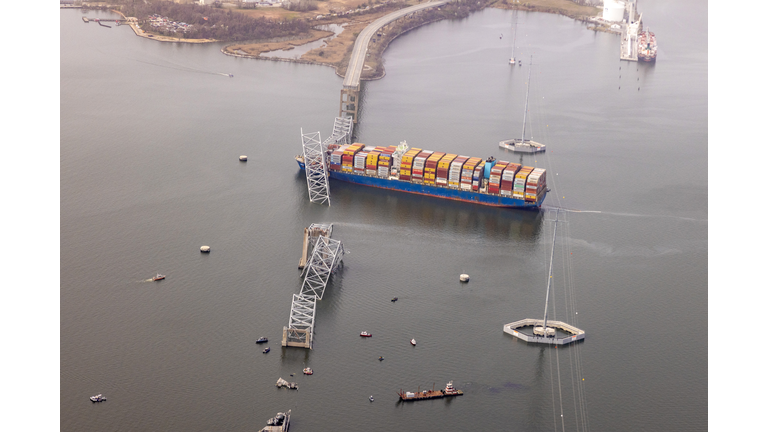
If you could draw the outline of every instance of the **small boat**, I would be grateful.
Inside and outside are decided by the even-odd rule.
[[[415,346],[416,344],[416,343],[415,339],[411,339],[410,341],[411,345]]]
[[[378,359],[379,361],[383,361],[384,359],[381,355]]]
[[[395,302],[398,300],[398,297],[393,297],[395,298],[391,298],[393,299],[390,301]]]
[[[264,337],[260,337],[262,338],[257,339],[256,344],[259,344],[268,342],[268,338]]]
[[[306,375],[312,375],[313,373],[312,369],[308,367],[303,369],[303,373]]]
[[[372,334],[371,334],[366,331],[364,331],[360,333],[360,336],[363,337],[372,337]]]
[[[158,273],[155,277],[152,278],[152,281],[157,281],[165,279],[166,276]]]
[[[95,403],[98,402],[102,402],[108,400],[101,394],[100,394],[93,396],[89,397],[90,400]]]
[[[268,346],[267,348],[263,350],[264,355],[265,354],[270,352],[270,348]]]
[[[374,399],[372,395],[370,396],[369,397],[369,401],[372,402],[374,401]]]

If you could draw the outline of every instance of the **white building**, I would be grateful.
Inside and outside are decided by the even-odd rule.
[[[604,0],[603,14],[602,18],[607,21],[620,22],[624,19],[624,12],[626,8],[625,2],[620,0]]]

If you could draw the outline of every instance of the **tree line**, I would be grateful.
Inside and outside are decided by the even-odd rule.
[[[169,1],[157,0],[151,0],[147,2],[130,0],[112,0],[113,3],[118,3],[122,5],[121,11],[127,16],[131,16],[142,20],[154,14],[166,17],[170,20],[189,24],[193,27],[182,35],[178,34],[174,35],[186,38],[215,39],[225,41],[234,41],[257,40],[291,36],[308,32],[311,27],[307,21],[302,19],[296,19],[288,21],[277,21],[261,17],[257,18],[208,5],[190,4],[180,4]],[[150,28],[145,25],[145,30],[162,32],[164,31]]]

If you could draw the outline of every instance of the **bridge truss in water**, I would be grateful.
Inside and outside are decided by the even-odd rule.
[[[329,145],[334,144],[349,144],[352,136],[353,122],[351,118],[336,117],[334,121],[333,132],[326,140],[321,142],[320,132],[310,133],[305,134],[301,131],[302,139],[303,157],[310,201],[314,203],[327,204],[330,206],[330,193],[328,181],[328,169],[326,161],[326,156]]]
[[[320,235],[315,238],[311,257],[304,269],[304,280],[300,293],[293,296],[288,326],[283,328],[282,346],[312,348],[313,340],[314,319],[317,299],[322,300],[329,278],[334,273],[343,265],[342,260],[344,253],[344,248],[342,242],[330,238],[332,225],[311,224],[308,232],[326,232],[328,236]],[[312,228],[319,228],[317,231]]]

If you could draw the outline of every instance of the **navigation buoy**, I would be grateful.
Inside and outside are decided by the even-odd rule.
[[[460,277],[460,281],[463,282],[468,282],[469,278],[469,275],[467,274],[461,274]]]
[[[203,245],[205,246],[201,246],[200,251],[203,253],[209,253],[211,248],[209,247],[211,246],[207,246]]]
[[[248,159],[246,155],[241,155],[239,158],[239,160],[244,162]]]

